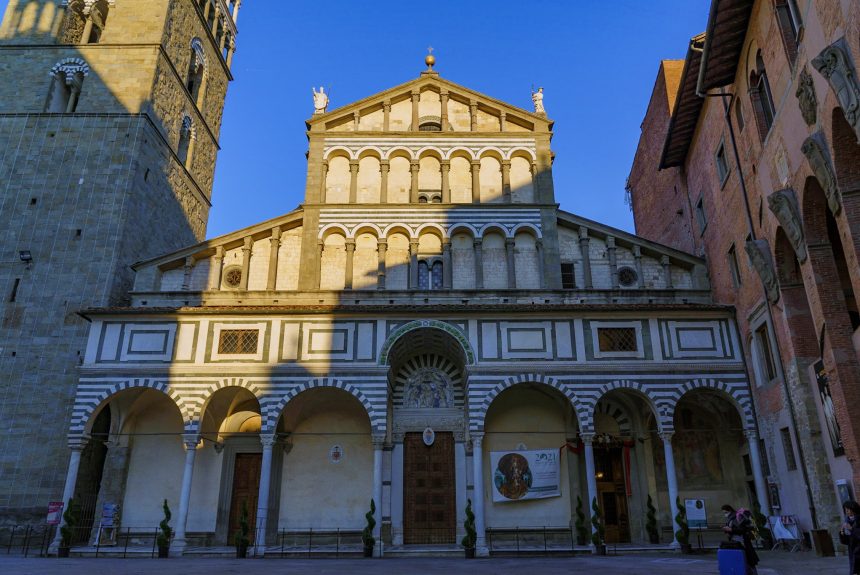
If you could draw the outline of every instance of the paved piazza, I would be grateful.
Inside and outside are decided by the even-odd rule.
[[[657,574],[684,574],[709,575],[718,573],[715,554],[685,557],[669,554],[649,554],[609,557],[582,556],[559,558],[499,558],[470,560],[445,558],[387,559],[318,559],[314,560],[278,559],[259,560],[205,559],[44,559],[0,557],[0,574],[50,575],[61,573],[65,575],[89,574],[95,571],[117,575],[177,574],[188,575],[242,574],[246,575],[280,573],[326,575],[394,574],[398,575],[463,574],[475,575],[522,572],[537,575],[549,575],[579,573],[598,573],[602,575]],[[777,553],[762,553],[761,575],[840,575],[847,571],[847,558],[819,558],[811,553]]]

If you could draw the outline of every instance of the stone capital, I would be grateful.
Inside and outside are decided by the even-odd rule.
[[[182,437],[184,447],[186,451],[196,450],[200,444],[200,435],[196,434],[183,434]]]
[[[759,436],[757,430],[755,429],[744,429],[743,433],[748,440],[748,441],[753,442],[757,441]]]
[[[482,245],[482,238],[474,238],[473,241],[473,245],[476,247],[481,247]]]
[[[385,435],[378,435],[374,434],[372,437],[372,444],[374,450],[383,450],[385,443]]]
[[[448,159],[444,159],[440,161],[440,166],[443,171],[446,171],[450,170],[450,160]]]
[[[470,437],[473,449],[481,449],[482,443],[484,436],[484,432],[471,432]]]
[[[243,245],[242,250],[245,251],[250,251],[252,246],[252,237],[250,236],[246,236],[243,241]]]
[[[347,238],[345,241],[345,248],[347,252],[354,251],[356,246],[355,240],[351,238]]]
[[[388,171],[390,167],[390,161],[387,159],[382,159],[384,160],[380,160],[379,165],[380,163],[380,171]]]
[[[515,247],[515,239],[513,238],[505,238],[505,246],[508,247]]]
[[[509,170],[511,167],[511,160],[502,160],[501,165],[502,169],[505,170]]]
[[[272,433],[268,434],[261,433],[259,437],[263,448],[266,449],[271,449],[274,445],[277,439],[276,434]]]
[[[580,432],[579,437],[583,442],[587,446],[591,446],[593,442],[596,435],[596,433],[592,432]]]
[[[674,431],[662,431],[658,433],[658,434],[661,439],[664,443],[668,443],[671,444],[672,439],[674,435]]]
[[[471,163],[471,167],[473,171],[476,169],[480,169],[481,162],[480,159],[472,159],[470,163]]]
[[[349,160],[349,167],[351,172],[357,172],[359,168],[359,160],[354,159],[350,159],[352,160]]]
[[[68,446],[71,451],[82,451],[89,441],[90,437],[84,434],[79,434],[71,435],[71,433],[68,437]]]

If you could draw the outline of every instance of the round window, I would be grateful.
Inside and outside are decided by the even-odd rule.
[[[242,279],[242,270],[240,266],[232,266],[224,269],[224,284],[231,288],[237,288],[240,286]]]
[[[624,287],[633,287],[637,285],[638,280],[638,276],[636,272],[633,268],[629,267],[623,267],[618,270],[619,284]]]

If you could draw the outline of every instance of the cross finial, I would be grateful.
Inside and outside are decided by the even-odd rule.
[[[427,51],[428,49],[428,54],[425,58],[425,63],[428,67],[426,72],[433,72],[433,67],[435,63],[435,58],[432,54],[433,50],[434,50],[432,46],[428,46]]]

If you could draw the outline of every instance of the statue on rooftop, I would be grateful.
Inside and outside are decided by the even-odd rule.
[[[543,88],[539,87],[537,91],[532,90],[532,98],[534,105],[534,110],[535,114],[546,115],[545,109],[543,103]]]
[[[321,114],[325,113],[328,103],[329,99],[328,94],[326,94],[323,87],[321,86],[318,93],[315,88],[316,87],[312,87],[313,94],[314,108],[314,115]]]

